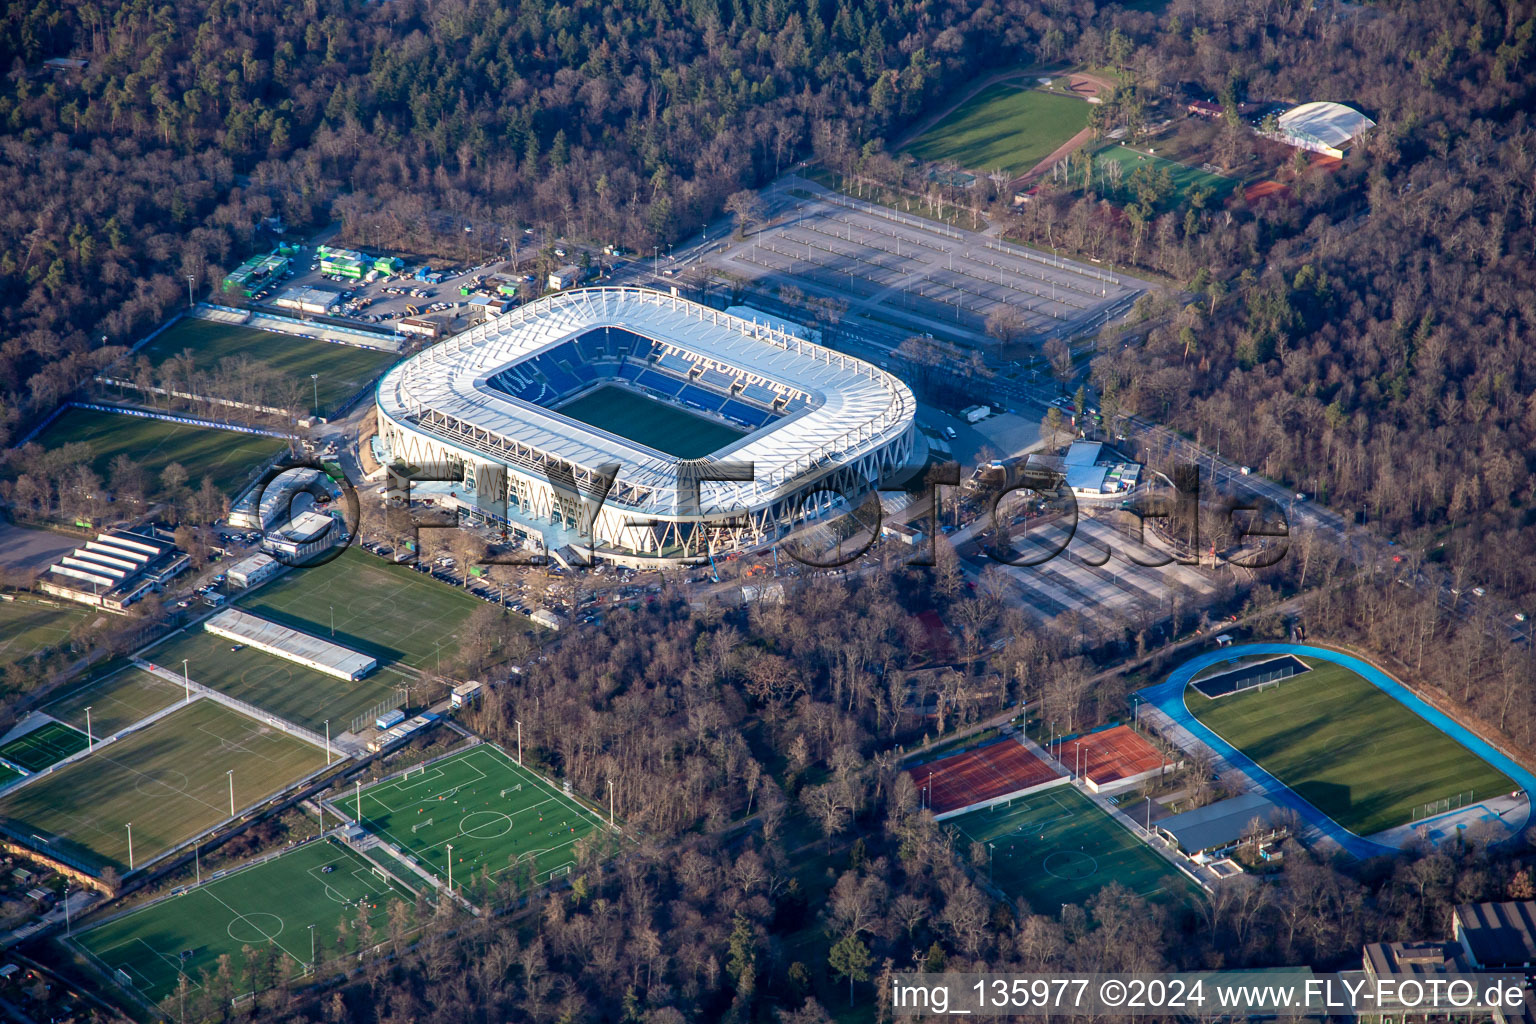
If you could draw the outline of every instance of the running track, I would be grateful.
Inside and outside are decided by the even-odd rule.
[[[1178,667],[1164,683],[1138,690],[1137,695],[1163,712],[1176,724],[1208,746],[1258,785],[1259,789],[1277,805],[1293,808],[1310,824],[1353,856],[1363,859],[1400,853],[1398,849],[1366,839],[1342,827],[1201,723],[1188,711],[1183,698],[1188,681],[1198,672],[1210,666],[1246,655],[1295,654],[1333,662],[1347,667],[1513,779],[1532,797],[1536,797],[1536,775],[1442,712],[1423,701],[1410,690],[1374,666],[1352,656],[1324,648],[1282,643],[1252,643],[1207,652]]]

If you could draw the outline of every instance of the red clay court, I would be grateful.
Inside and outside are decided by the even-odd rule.
[[[1165,757],[1147,740],[1128,726],[1121,725],[1061,742],[1054,750],[1061,765],[1071,771],[1081,765],[1081,773],[1096,788],[1137,777],[1147,772],[1160,770],[1166,762]]]
[[[939,814],[1017,792],[1057,779],[1059,774],[1045,761],[1035,756],[1015,739],[1006,738],[981,747],[908,769],[917,786],[928,791],[927,804],[934,813]]]

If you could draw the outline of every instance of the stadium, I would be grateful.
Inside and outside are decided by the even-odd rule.
[[[386,456],[409,467],[450,467],[454,498],[468,517],[537,536],[552,553],[568,546],[628,564],[701,559],[713,551],[768,542],[843,496],[851,504],[908,463],[913,453],[915,400],[905,383],[868,363],[814,344],[768,324],[749,321],[676,296],[638,288],[600,287],[553,294],[494,319],[404,361],[382,377],[377,394],[380,437]]]

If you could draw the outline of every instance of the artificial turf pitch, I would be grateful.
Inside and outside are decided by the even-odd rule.
[[[747,432],[695,414],[680,406],[658,400],[616,384],[607,384],[561,405],[554,410],[560,414],[628,439],[674,457],[687,459],[702,458],[744,436]]]
[[[532,868],[534,881],[540,883],[569,870],[577,861],[574,847],[582,838],[607,829],[601,818],[492,745],[482,744],[361,791],[361,825],[419,861],[420,865],[446,881],[448,874],[449,843],[452,847],[454,889],[462,890],[487,871],[496,879],[509,870]],[[337,803],[351,815],[357,811],[352,797],[337,798]]]
[[[84,733],[58,721],[49,721],[0,747],[0,757],[32,773],[38,772],[86,748],[88,744],[88,737]]]
[[[44,712],[81,730],[89,729],[97,739],[112,735],[183,699],[184,689],[152,674],[136,668],[126,668],[82,686],[45,707]],[[88,721],[86,712],[87,706],[91,709]]]
[[[47,450],[78,441],[89,447],[91,469],[104,481],[110,481],[110,464],[119,453],[128,456],[144,471],[152,495],[158,492],[160,475],[170,463],[179,463],[187,471],[188,487],[197,488],[206,475],[223,494],[232,495],[257,474],[260,467],[287,447],[283,441],[274,438],[214,428],[191,426],[151,418],[72,407],[55,419],[35,440]]]
[[[439,653],[456,653],[458,631],[470,614],[484,603],[471,595],[402,565],[393,565],[356,548],[349,548],[339,557],[318,567],[294,569],[238,603],[242,609],[371,655],[383,662],[398,662],[416,669],[435,669]],[[334,638],[330,626],[333,611],[335,626]]]
[[[18,596],[17,600],[0,602],[0,667],[21,660],[45,648],[59,645],[68,638],[70,632],[88,619],[93,611],[74,604],[62,606]]]
[[[370,710],[393,694],[398,675],[376,673],[357,681],[344,680],[196,628],[192,631],[181,631],[141,656],[147,661],[180,675],[186,659],[185,671],[191,679],[322,735],[329,721],[332,736],[349,729],[353,718]],[[327,631],[316,634],[329,640]]]
[[[186,317],[169,326],[138,352],[158,368],[171,359],[189,357],[196,371],[214,371],[223,360],[245,358],[275,370],[299,384],[307,406],[318,392],[321,415],[327,413],[363,388],[397,360],[395,354],[244,326]],[[318,380],[311,382],[310,374],[319,374]]]
[[[1029,170],[1087,126],[1090,107],[1083,99],[1053,94],[1011,83],[999,83],[982,90],[912,142],[906,149],[922,160],[952,163],[975,173],[984,174],[1000,169],[1014,176]]]
[[[0,798],[0,814],[14,832],[33,835],[68,855],[125,871],[129,868],[127,825],[132,824],[134,862],[137,866],[227,819],[230,813],[230,780],[226,773],[232,770],[235,807],[247,807],[326,765],[324,751],[204,697],[199,700],[46,776],[19,786]]]
[[[1113,880],[1145,900],[1168,900],[1189,893],[1193,886],[1176,869],[1072,786],[1060,786],[946,820],[945,827],[955,827],[965,843],[991,843],[992,883],[1012,897],[1024,897],[1038,913],[1055,913],[1065,903],[1085,903]]]
[[[1410,823],[1416,807],[1472,790],[1475,799],[1518,789],[1514,782],[1427,721],[1344,666],[1312,658],[1302,658],[1313,670],[1277,684],[1211,699],[1187,687],[1185,704],[1197,719],[1343,827],[1363,836]]]
[[[126,973],[138,991],[156,1004],[177,991],[179,975],[185,973],[190,987],[208,983],[221,955],[230,956],[235,993],[251,991],[244,947],[277,949],[293,975],[304,973],[310,962],[310,926],[314,927],[315,957],[323,962],[359,948],[358,914],[365,911],[376,942],[385,935],[392,902],[412,903],[411,894],[392,881],[379,876],[365,858],[334,840],[322,840],[153,903],[79,933],[74,941],[109,969]],[[344,937],[338,940],[341,919],[348,923]]]
[[[1060,786],[945,820],[943,826],[957,828],[964,843],[979,842],[991,844],[991,877],[994,885],[1012,897],[1026,899],[1038,913],[1055,913],[1065,904],[1083,904],[1105,886],[1116,881],[1132,893],[1151,900],[1176,899],[1192,891],[1192,886],[1174,867],[1072,786]]]

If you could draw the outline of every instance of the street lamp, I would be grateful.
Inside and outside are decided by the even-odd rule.
[[[453,889],[453,882],[452,878],[453,862],[452,855],[453,847],[451,843],[447,843],[446,848],[448,856],[448,886],[451,896]]]
[[[87,706],[85,709],[87,723],[88,743],[88,752],[93,749],[94,744],[90,713],[91,713],[91,706]]]
[[[189,304],[189,309],[195,305],[193,290],[195,276],[187,273],[186,278],[188,284]]]
[[[311,377],[314,396],[314,415],[318,417],[318,373],[313,373],[309,376]]]
[[[232,819],[236,814],[234,798],[233,783],[233,769],[227,771],[229,786],[230,812]]]

